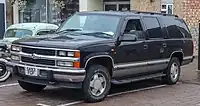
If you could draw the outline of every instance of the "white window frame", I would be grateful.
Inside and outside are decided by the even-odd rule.
[[[129,4],[130,6],[130,2],[128,1],[123,1],[121,2],[104,2],[104,9],[105,11],[105,6],[108,5],[116,5],[116,10],[119,11],[119,5],[122,4]]]
[[[172,15],[173,13],[173,4],[168,4],[162,3],[164,4],[161,4],[161,13],[162,11],[166,11],[166,15],[167,14],[169,13],[168,8],[170,6],[172,6]],[[162,5],[167,5],[166,6],[165,10],[164,8],[163,10]]]

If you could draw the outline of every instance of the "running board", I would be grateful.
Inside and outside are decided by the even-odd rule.
[[[161,73],[155,73],[157,74],[152,74],[144,76],[137,77],[120,80],[115,80],[114,78],[111,82],[114,84],[118,84],[116,85],[121,84],[122,84],[134,82],[145,80],[159,77],[165,76],[165,74]]]

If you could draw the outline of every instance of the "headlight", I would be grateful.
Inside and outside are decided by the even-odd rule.
[[[66,57],[71,57],[80,58],[80,52],[78,51],[72,51],[74,52],[70,51],[58,51],[57,55],[59,56]]]
[[[16,55],[11,55],[11,59],[17,61],[21,60],[20,59],[20,57]]]
[[[67,56],[67,52],[65,51],[58,51],[58,56],[64,56],[62,57]]]
[[[11,51],[15,51],[20,52],[20,46],[18,46],[12,45],[11,47]]]
[[[57,66],[70,67],[74,66],[73,65],[73,62],[63,61],[57,61]]]

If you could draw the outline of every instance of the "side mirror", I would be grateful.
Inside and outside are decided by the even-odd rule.
[[[137,36],[133,34],[123,34],[121,42],[122,41],[137,41]]]

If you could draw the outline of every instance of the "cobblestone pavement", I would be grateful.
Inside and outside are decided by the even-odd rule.
[[[76,90],[60,88],[47,87],[44,91],[37,93],[33,93],[27,92],[21,89],[16,83],[16,79],[14,78],[9,79],[6,83],[0,83],[0,106],[34,106],[38,105],[45,106],[70,106],[70,104],[74,104],[74,106],[200,106],[200,79],[200,75],[197,71],[197,60],[195,60],[194,63],[183,67],[182,70],[180,81],[178,84],[170,86],[170,85],[153,89],[145,90],[145,88],[157,86],[161,84],[159,81],[153,80],[143,81],[135,83],[128,84],[117,86],[113,84],[110,94],[111,95],[118,93],[129,91],[133,91],[128,93],[107,97],[104,101],[97,103],[83,103],[82,100],[83,96],[80,90]],[[10,86],[3,86],[8,85]]]

